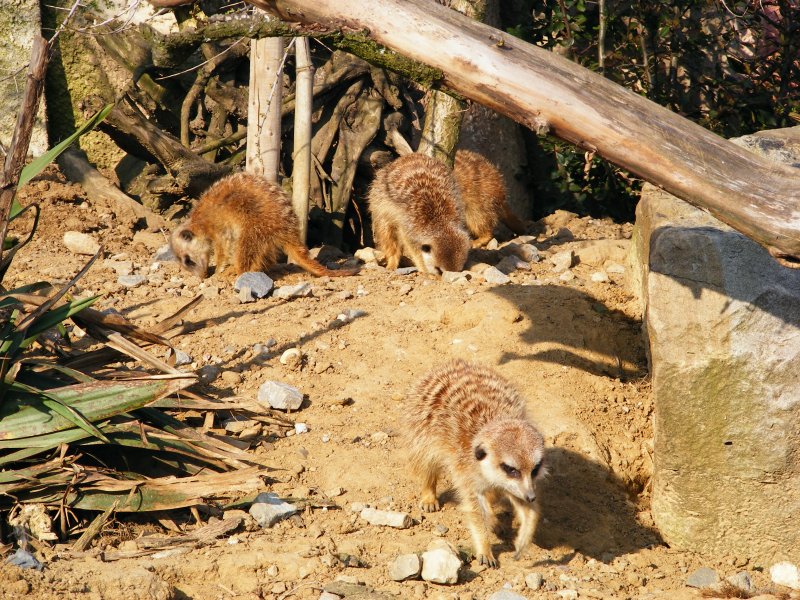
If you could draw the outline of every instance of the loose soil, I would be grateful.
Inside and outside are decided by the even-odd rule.
[[[145,328],[154,324],[201,292],[207,297],[187,320],[213,323],[172,341],[195,360],[191,368],[217,364],[222,375],[200,389],[209,396],[253,396],[268,379],[292,384],[308,397],[293,419],[306,424],[309,432],[288,436],[266,431],[249,449],[275,469],[267,489],[286,496],[333,500],[337,508],[307,510],[266,530],[253,523],[205,548],[103,563],[101,551],[135,547],[134,538],[144,532],[167,532],[155,517],[120,516],[86,553],[73,554],[62,544],[37,553],[47,563],[42,573],[0,565],[0,597],[67,598],[317,599],[323,586],[337,579],[365,583],[373,592],[347,598],[409,598],[484,599],[507,586],[528,598],[696,598],[700,593],[685,586],[688,573],[701,566],[715,567],[723,577],[747,569],[760,589],[769,590],[768,575],[745,557],[702,557],[672,550],[660,541],[649,512],[652,435],[652,406],[639,302],[629,284],[625,252],[633,226],[558,212],[542,221],[535,243],[544,259],[512,274],[510,284],[489,285],[478,278],[455,284],[424,274],[399,275],[369,264],[354,278],[318,279],[289,266],[271,272],[279,286],[311,281],[313,296],[240,304],[228,281],[214,277],[201,283],[170,261],[153,266],[153,253],[167,241],[162,232],[133,231],[117,223],[109,207],[90,205],[79,189],[51,170],[20,193],[21,203],[39,202],[43,212],[35,239],[18,254],[3,284],[8,287],[42,280],[66,282],[88,258],[70,253],[61,242],[65,230],[90,233],[114,260],[129,260],[149,281],[130,290],[120,286],[116,272],[101,259],[79,283],[79,295],[101,294],[100,309],[114,308]],[[470,561],[456,586],[390,581],[386,568],[398,554],[422,551],[438,537],[469,552],[469,535],[452,494],[445,492],[443,511],[424,515],[417,507],[419,488],[409,475],[399,434],[404,428],[404,392],[430,368],[454,357],[493,366],[520,389],[548,444],[549,475],[542,486],[543,518],[533,544],[521,561],[512,560],[513,522],[507,516],[494,546],[501,568],[482,569]],[[405,531],[371,526],[351,510],[354,503],[411,513],[416,523]],[[555,273],[549,256],[572,249],[581,259],[565,276]],[[500,250],[473,251],[470,263],[496,264],[503,256]],[[288,348],[299,348],[304,359],[293,367],[280,363],[280,355]],[[167,515],[188,532],[198,526],[186,510]],[[525,575],[535,572],[543,576],[544,586],[536,591],[526,588]],[[330,326],[348,308],[363,312],[341,327]],[[606,272],[608,281],[593,281],[592,274]],[[267,344],[267,352],[253,351],[256,344]]]

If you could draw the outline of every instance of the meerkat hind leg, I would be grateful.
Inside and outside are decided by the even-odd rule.
[[[493,237],[493,232],[489,230],[489,232],[481,234],[477,239],[473,240],[472,245],[473,248],[479,248],[485,246]]]
[[[425,512],[435,512],[440,510],[440,504],[437,497],[436,490],[436,486],[438,478],[439,470],[437,466],[432,464],[426,464],[421,472],[423,480],[423,487],[421,495],[420,507]]]
[[[537,502],[529,503],[509,495],[509,498],[515,510],[519,523],[519,527],[514,545],[515,549],[514,559],[519,560],[525,550],[532,540],[539,520],[539,508]]]

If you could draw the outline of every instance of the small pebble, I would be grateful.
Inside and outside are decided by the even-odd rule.
[[[90,235],[76,231],[66,231],[63,236],[63,243],[70,251],[76,254],[87,255],[94,255],[99,250],[100,246],[98,242]]]
[[[573,266],[574,255],[572,250],[566,250],[557,253],[550,257],[550,261],[553,265],[553,272],[558,273],[565,271]]]
[[[487,282],[493,284],[502,285],[507,283],[512,280],[504,273],[503,273],[494,266],[491,266],[483,270],[481,274]]]
[[[283,410],[298,410],[302,404],[303,396],[302,392],[293,386],[281,382],[271,381],[267,381],[258,388],[257,401],[262,404],[268,405],[272,408]]]
[[[770,566],[770,575],[773,583],[796,590],[800,590],[800,572],[797,566],[789,562],[780,562]]]
[[[716,571],[707,567],[703,567],[692,572],[688,577],[686,583],[687,586],[697,588],[710,588],[717,585],[720,580]]]
[[[288,366],[293,367],[297,365],[301,362],[302,358],[302,354],[300,350],[296,348],[290,348],[283,352],[279,360],[283,364]]]
[[[534,572],[526,575],[525,580],[526,585],[529,589],[536,590],[541,589],[543,582],[543,577],[540,573]]]
[[[146,276],[139,274],[133,274],[131,275],[123,275],[118,278],[117,282],[124,287],[129,288],[134,288],[139,286],[146,281]]]

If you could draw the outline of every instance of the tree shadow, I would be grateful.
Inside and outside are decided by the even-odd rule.
[[[518,307],[531,323],[519,339],[532,349],[531,353],[503,352],[500,363],[516,360],[545,361],[583,370],[598,376],[626,379],[640,378],[648,373],[640,321],[629,317],[620,311],[609,307],[601,300],[578,288],[558,285],[527,285],[511,284],[492,288],[491,292]]]

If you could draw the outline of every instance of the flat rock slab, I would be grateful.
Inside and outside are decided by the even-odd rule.
[[[270,527],[280,520],[296,513],[298,509],[293,505],[285,502],[276,494],[267,492],[259,494],[249,509],[249,513],[261,527]]]
[[[234,283],[234,290],[238,292],[248,288],[250,295],[254,298],[265,298],[274,287],[274,282],[269,276],[262,272],[253,271],[244,273],[239,276]]]

